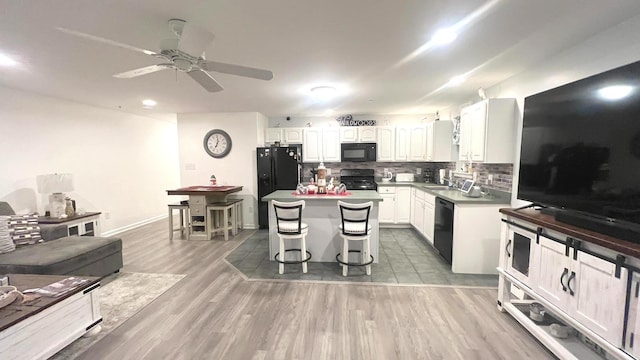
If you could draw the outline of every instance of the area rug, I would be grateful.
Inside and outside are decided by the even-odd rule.
[[[101,332],[88,336],[83,336],[56,354],[50,359],[61,360],[74,359],[80,355],[123,323],[152,302],[186,276],[177,274],[133,273],[121,272],[104,278],[101,282],[100,308],[103,319]]]

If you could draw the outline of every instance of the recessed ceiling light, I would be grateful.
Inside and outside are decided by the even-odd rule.
[[[460,75],[452,77],[447,84],[449,86],[454,86],[458,85],[462,83],[466,80],[466,77],[464,75]]]
[[[448,44],[454,41],[457,37],[457,33],[452,30],[447,28],[448,29],[442,29],[437,31],[434,35],[431,40],[435,45],[443,45]]]
[[[157,105],[157,102],[151,99],[146,99],[142,101],[143,107],[148,108],[155,107],[153,106]]]
[[[617,100],[621,99],[630,95],[633,90],[633,86],[623,85],[617,85],[615,86],[610,86],[602,88],[598,90],[599,95],[604,99],[609,100]]]
[[[0,54],[0,66],[15,66],[19,63],[6,55],[2,54]]]

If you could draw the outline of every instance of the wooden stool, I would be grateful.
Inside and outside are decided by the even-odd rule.
[[[189,204],[168,204],[169,222],[169,229],[170,231],[169,236],[170,240],[173,240],[173,232],[175,231],[186,232],[186,239],[188,240],[190,239],[189,218]],[[180,216],[180,226],[178,229],[174,229],[173,220],[173,210],[179,210]]]
[[[226,202],[211,203],[206,206],[206,210],[209,221],[208,226],[210,239],[218,232],[222,232],[224,236],[225,241],[229,240],[228,234],[230,230],[234,237],[237,233],[237,214],[236,210],[237,208],[236,203],[243,201],[240,199],[233,199]]]

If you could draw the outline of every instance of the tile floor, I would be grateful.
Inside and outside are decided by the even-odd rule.
[[[449,265],[438,255],[437,251],[412,229],[380,229],[380,246],[379,263],[372,264],[372,276],[367,276],[363,267],[349,267],[349,276],[342,276],[342,267],[336,263],[330,263],[308,262],[308,273],[303,274],[300,265],[285,265],[285,274],[278,274],[278,263],[269,260],[268,230],[259,230],[225,258],[249,278],[258,279],[294,279],[340,281],[416,284],[454,285],[471,286],[498,287],[498,275],[478,275],[456,274],[452,273]],[[355,257],[350,260],[355,261]]]

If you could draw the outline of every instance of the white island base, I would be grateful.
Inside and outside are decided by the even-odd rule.
[[[270,260],[274,262],[274,257],[279,251],[279,240],[275,217],[275,212],[271,200],[284,201],[290,201],[305,200],[305,207],[302,221],[308,224],[309,228],[306,238],[306,247],[313,257],[308,261],[315,262],[336,262],[336,255],[342,252],[342,239],[339,234],[339,226],[341,222],[340,212],[337,204],[338,200],[353,203],[364,203],[373,200],[373,207],[370,214],[369,223],[372,227],[370,239],[371,254],[374,258],[374,263],[378,263],[379,243],[379,229],[378,216],[379,208],[378,204],[382,199],[376,191],[351,191],[352,195],[344,196],[319,195],[298,196],[292,195],[292,191],[284,190],[278,190],[262,198],[263,201],[269,201],[269,242]],[[284,260],[300,260],[300,255],[296,252],[288,252]],[[299,240],[290,240],[285,243],[286,248],[299,248]],[[349,250],[360,250],[358,242],[352,242]],[[355,254],[353,254],[350,261],[356,261]]]

